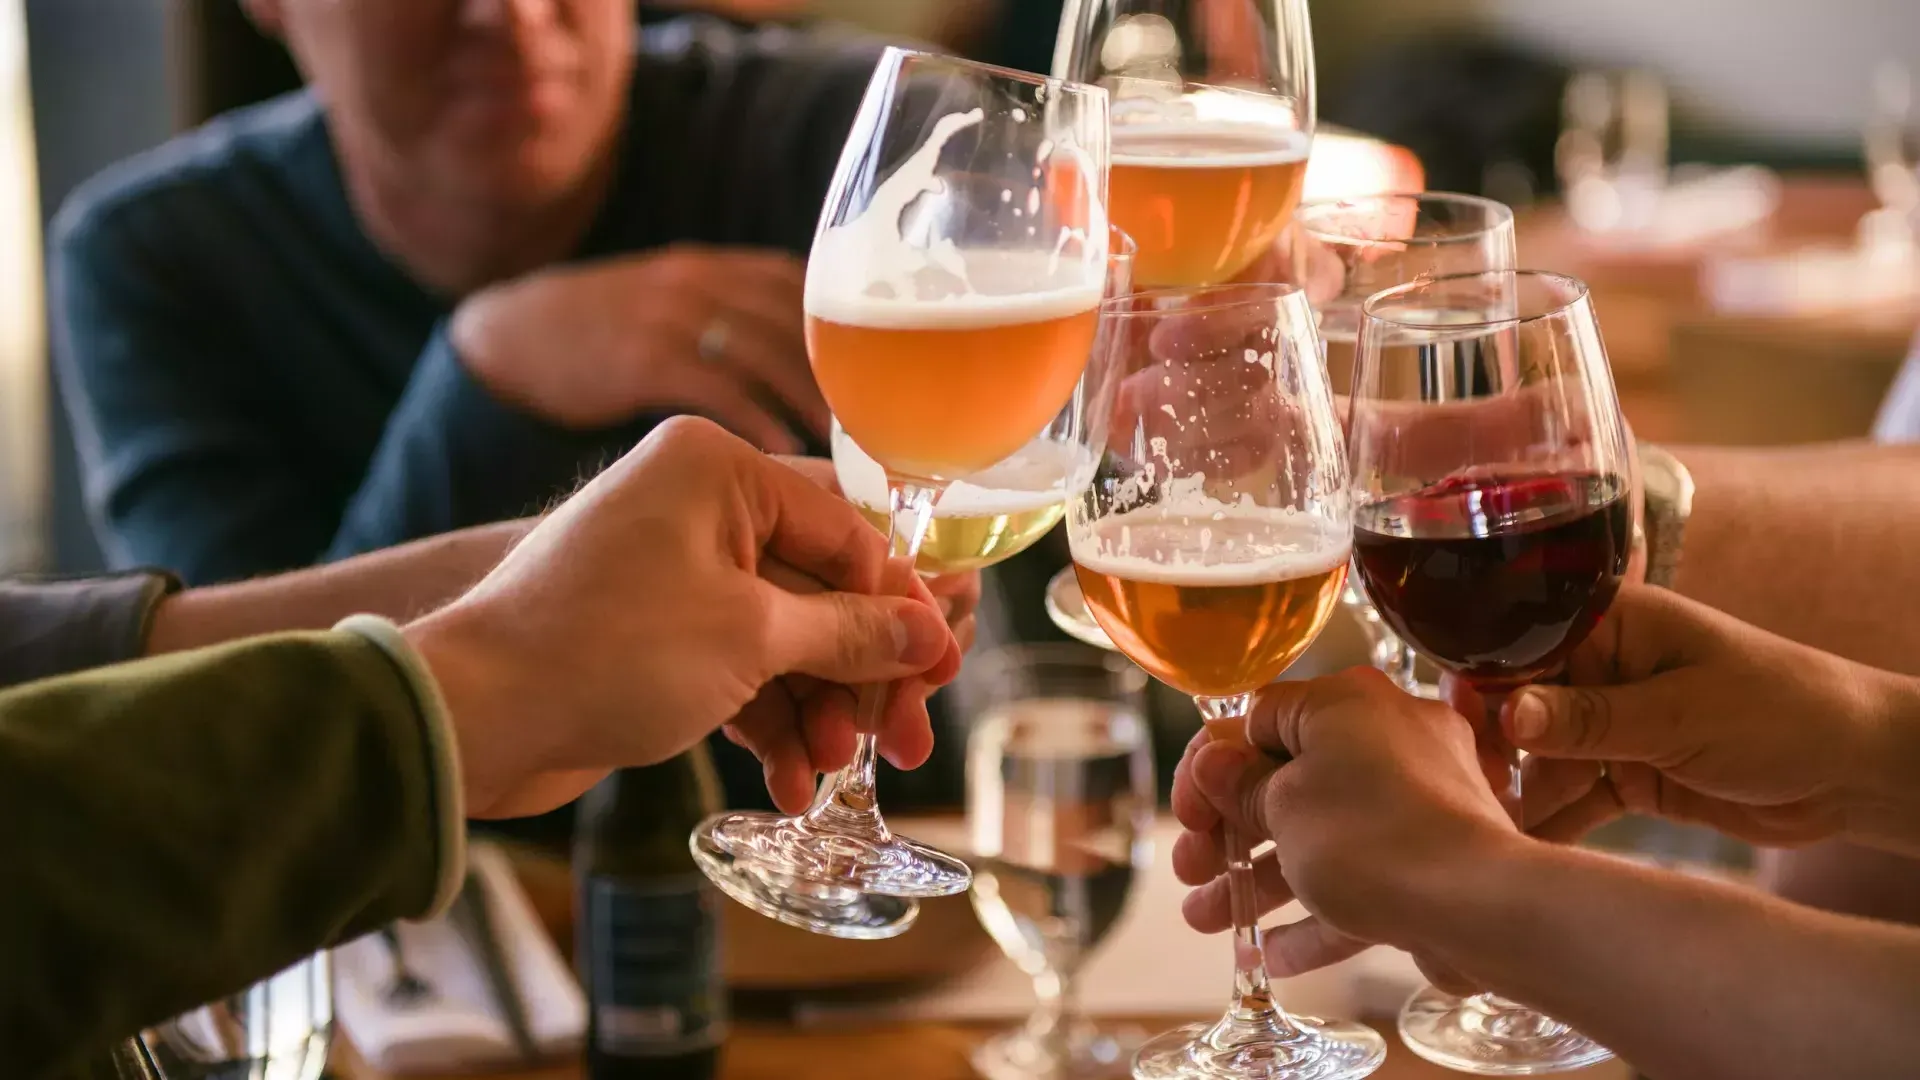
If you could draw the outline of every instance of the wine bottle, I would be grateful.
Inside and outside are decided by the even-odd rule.
[[[660,765],[616,771],[581,800],[574,857],[578,896],[577,963],[589,1005],[586,1055],[588,1080],[707,1080],[716,1074],[720,1048],[727,1031],[727,1005],[720,964],[720,897],[693,862],[687,840],[695,825],[720,807],[719,784],[704,745]]]

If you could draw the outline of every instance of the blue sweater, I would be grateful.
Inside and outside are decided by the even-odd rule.
[[[285,570],[540,509],[636,441],[659,417],[639,417],[615,431],[563,431],[495,400],[467,373],[444,331],[456,299],[432,294],[383,255],[360,228],[346,197],[321,108],[304,92],[231,114],[98,177],[70,198],[53,226],[53,325],[61,385],[80,445],[89,502],[113,564],[163,566],[196,585]],[[640,46],[618,180],[574,260],[586,260],[686,241],[806,251],[840,149],[877,54],[872,45],[686,20],[648,30]]]

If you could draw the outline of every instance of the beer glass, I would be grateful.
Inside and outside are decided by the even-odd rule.
[[[966,791],[975,883],[970,895],[979,920],[1007,956],[1033,980],[1038,1006],[1024,1024],[980,1043],[971,1057],[976,1071],[989,1080],[1087,1080],[1121,1072],[1140,1039],[1133,1031],[1104,1029],[1078,1013],[1076,983],[1084,962],[1121,918],[1138,873],[1146,870],[1155,802],[1151,734],[1142,699],[1146,676],[1119,656],[1071,644],[1008,646],[971,661],[955,690],[969,721]]]
[[[1290,246],[1293,280],[1305,287],[1317,315],[1330,376],[1337,393],[1351,386],[1361,304],[1374,293],[1424,277],[1515,268],[1516,254],[1513,213],[1506,205],[1474,196],[1445,193],[1383,195],[1306,203],[1297,211]],[[1384,624],[1354,577],[1350,579],[1341,599],[1369,636],[1373,663],[1408,693],[1438,698],[1438,686],[1419,677],[1416,653]]]
[[[940,493],[954,481],[992,466],[1026,446],[1067,404],[1086,367],[1106,282],[1109,238],[1105,209],[1108,150],[1107,98],[1101,89],[893,47],[878,62],[839,162],[810,255],[804,297],[809,355],[820,388],[845,432],[886,474],[892,549],[896,557],[915,560]],[[823,786],[811,809],[797,817],[747,813],[718,814],[697,829],[690,842],[703,869],[730,896],[765,915],[817,932],[862,939],[903,933],[917,912],[916,898],[962,893],[972,880],[965,862],[890,832],[879,813],[875,791],[876,735],[888,687],[864,687],[858,705],[855,761]]]
[[[1135,281],[1142,288],[1214,284],[1236,279],[1270,251],[1301,197],[1315,120],[1313,53],[1306,0],[1069,0],[1056,41],[1054,75],[1107,87],[1112,97],[1113,147],[1109,214],[1139,244]]]
[[[1007,459],[952,483],[939,497],[916,558],[916,568],[925,575],[934,577],[983,569],[1012,558],[1044,537],[1064,516],[1068,485],[1082,453],[1073,432],[1074,411],[1070,402],[1044,431]],[[890,529],[889,494],[886,470],[863,451],[835,419],[829,442],[837,479],[845,498],[883,533]],[[1110,227],[1106,296],[1112,298],[1130,294],[1134,243],[1123,231]]]
[[[1510,814],[1520,813],[1518,755],[1499,729],[1499,712],[1508,695],[1557,666],[1590,632],[1610,605],[1627,566],[1633,529],[1631,454],[1604,348],[1584,284],[1567,276],[1527,271],[1501,271],[1422,280],[1379,293],[1364,303],[1349,423],[1355,502],[1354,563],[1373,603],[1391,628],[1435,664],[1472,686],[1485,705],[1476,725],[1481,759]],[[1611,1054],[1565,1024],[1488,993],[1460,999],[1429,988],[1415,995],[1401,1015],[1400,1030],[1409,1049],[1447,1068],[1487,1075],[1526,1075],[1583,1067]]]
[[[1351,553],[1350,497],[1340,427],[1306,296],[1292,285],[1229,285],[1143,293],[1104,304],[1083,432],[1101,457],[1098,470],[1068,505],[1068,535],[1075,571],[1090,611],[1119,651],[1163,682],[1192,696],[1213,739],[1242,742],[1254,692],[1283,673],[1312,643],[1337,607]],[[1235,970],[1232,1002],[1222,1019],[1165,1033],[1141,1047],[1132,1069],[1138,1080],[1225,1078],[1348,1080],[1374,1072],[1386,1053],[1380,1035],[1363,1025],[1293,1017],[1274,1002],[1261,950],[1249,843],[1229,825],[1223,838],[1235,918]]]

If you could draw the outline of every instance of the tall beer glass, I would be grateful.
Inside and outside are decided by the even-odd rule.
[[[811,253],[805,289],[806,333],[814,374],[845,433],[886,472],[893,552],[911,562],[918,554],[936,498],[952,482],[1002,461],[1032,440],[1066,406],[1087,364],[1107,272],[1109,237],[1105,211],[1108,144],[1107,94],[1098,88],[899,49],[888,49],[878,64],[842,154]],[[853,763],[823,786],[812,808],[797,818],[745,813],[720,814],[696,829],[691,845],[704,870],[734,899],[783,922],[839,937],[893,937],[918,913],[915,898],[962,893],[972,880],[965,862],[891,833],[879,814],[875,791],[876,735],[888,688],[867,687],[858,704],[859,739]]]
[[[1110,214],[1140,245],[1135,278],[1143,288],[1213,284],[1234,279],[1269,251],[1301,198],[1315,120],[1315,79],[1307,0],[1069,0],[1055,45],[1054,75],[1105,86],[1112,96],[1113,142]]]
[[[1291,285],[1231,285],[1144,293],[1105,304],[1082,430],[1101,459],[1097,472],[1068,505],[1068,533],[1077,577],[1094,618],[1120,651],[1160,680],[1193,696],[1212,739],[1244,741],[1253,692],[1275,679],[1309,647],[1336,608],[1350,558],[1352,521],[1341,433],[1306,296]],[[1260,946],[1249,844],[1229,826],[1224,837],[1237,937],[1233,1001],[1220,1021],[1175,1030],[1148,1042],[1134,1059],[1138,1080],[1357,1078],[1373,1072],[1385,1055],[1381,1037],[1362,1025],[1293,1018],[1273,1001]]]
[[[1372,294],[1416,280],[1457,273],[1510,270],[1517,266],[1513,212],[1503,204],[1475,196],[1446,193],[1381,195],[1306,203],[1297,210],[1290,246],[1293,280],[1305,286],[1316,313],[1331,380],[1337,393],[1346,393],[1352,382],[1361,306]],[[1408,693],[1437,698],[1438,687],[1419,678],[1416,652],[1387,626],[1352,576],[1343,592],[1343,604],[1367,632],[1374,664]]]

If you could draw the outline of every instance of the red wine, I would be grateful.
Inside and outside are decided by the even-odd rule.
[[[1620,477],[1585,474],[1457,476],[1421,490],[1359,508],[1353,550],[1368,593],[1386,622],[1418,651],[1484,690],[1498,692],[1522,685],[1559,663],[1592,629],[1612,602],[1629,557],[1630,521],[1626,485]]]

